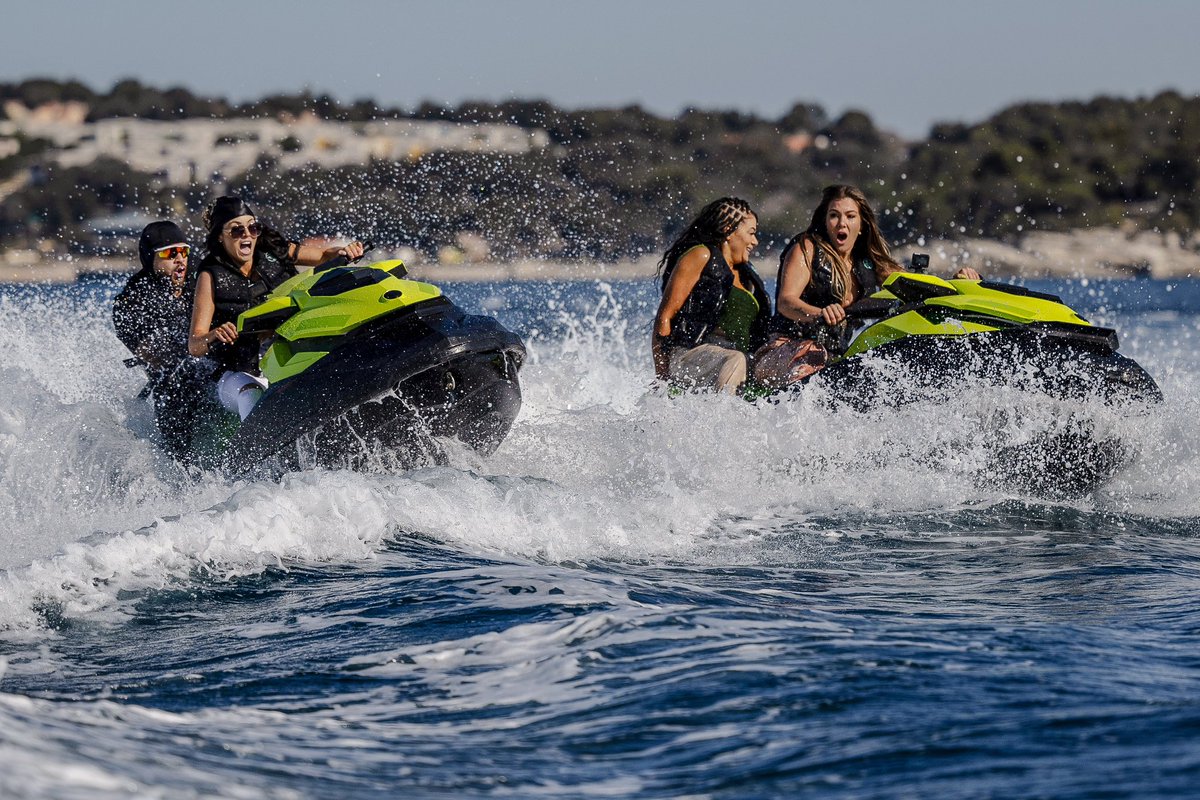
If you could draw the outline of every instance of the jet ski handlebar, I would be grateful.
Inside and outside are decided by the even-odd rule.
[[[848,319],[857,319],[861,320],[872,319],[880,319],[887,316],[895,307],[897,302],[893,299],[875,298],[864,298],[853,303],[846,307],[845,312]]]
[[[360,259],[351,259],[343,253],[314,267],[313,272],[315,273],[339,267],[343,267]],[[364,255],[375,248],[374,242],[366,241],[363,250]]]

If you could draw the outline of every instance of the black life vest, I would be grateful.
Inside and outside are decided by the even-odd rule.
[[[250,277],[245,276],[222,254],[208,253],[199,266],[199,272],[207,272],[212,276],[215,307],[211,327],[215,328],[226,322],[236,323],[240,314],[258,303],[273,290],[288,279],[298,274],[294,266],[260,250],[256,250]],[[209,356],[228,370],[258,374],[258,341],[256,336],[243,336],[231,346],[216,341],[210,345]]]
[[[772,335],[781,335],[794,339],[812,339],[832,354],[843,354],[851,342],[853,330],[847,320],[835,326],[829,326],[821,321],[801,322],[790,319],[777,312],[770,321],[769,330]],[[821,308],[841,302],[842,298],[834,289],[833,267],[827,254],[815,241],[808,285],[801,294],[801,299],[808,304]],[[852,277],[859,290],[858,299],[868,296],[878,290],[879,283],[872,261],[864,258],[854,265]],[[779,292],[782,286],[783,266],[793,247],[802,246],[803,240],[809,234],[802,233],[792,239],[780,255],[780,277],[776,287],[776,308],[778,308]]]
[[[671,321],[671,332],[667,338],[668,344],[674,347],[693,348],[703,343],[705,337],[716,329],[727,300],[734,288],[734,273],[717,248],[707,247],[710,255],[697,282],[680,309]],[[760,310],[751,328],[750,353],[766,342],[768,320],[771,316],[770,300],[763,283],[749,262],[739,267],[743,284],[748,283]],[[664,292],[675,266],[673,263],[664,273],[662,283]]]

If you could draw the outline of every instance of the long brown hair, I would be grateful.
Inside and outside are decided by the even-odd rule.
[[[865,260],[870,262],[880,283],[890,274],[903,269],[892,257],[888,246],[882,235],[874,212],[862,191],[854,186],[838,184],[826,187],[823,191],[821,202],[814,212],[809,226],[796,241],[802,240],[806,235],[829,256],[833,274],[832,289],[835,295],[844,300],[851,298],[854,264]],[[826,222],[829,207],[834,201],[850,198],[858,207],[861,223],[861,229],[848,261],[840,256],[829,239]]]

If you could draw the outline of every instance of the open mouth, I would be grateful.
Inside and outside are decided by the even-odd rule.
[[[849,233],[846,231],[838,231],[836,235],[836,239],[839,244],[844,243],[849,239]]]

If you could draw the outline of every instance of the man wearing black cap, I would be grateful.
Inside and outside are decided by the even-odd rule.
[[[158,221],[145,227],[139,241],[139,256],[142,268],[131,277],[113,304],[113,321],[118,337],[132,353],[146,365],[152,381],[165,371],[169,372],[187,354],[186,345],[191,303],[191,292],[186,290],[190,249],[183,232],[174,222]]]
[[[141,266],[114,300],[112,315],[117,336],[136,358],[131,364],[145,366],[154,401],[157,423],[166,449],[176,456],[184,455],[190,444],[192,418],[202,385],[195,376],[198,361],[188,356],[187,343],[194,283],[188,280],[190,247],[182,230],[172,221],[158,221],[146,226],[141,235],[138,248]]]

